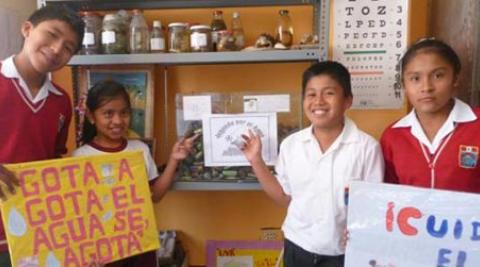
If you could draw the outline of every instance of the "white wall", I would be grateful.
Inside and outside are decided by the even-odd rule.
[[[20,32],[21,23],[26,20],[31,13],[37,8],[37,0],[0,0],[0,36],[7,36],[7,38],[0,38],[0,60],[12,54],[17,53],[21,49],[22,39]]]

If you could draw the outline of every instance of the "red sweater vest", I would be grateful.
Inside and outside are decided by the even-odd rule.
[[[409,127],[396,128],[388,127],[384,132],[381,139],[381,144],[385,160],[386,169],[385,182],[430,188],[432,176],[433,175],[435,182],[434,188],[441,189],[476,193],[480,193],[480,164],[479,159],[480,137],[480,109],[473,109],[477,117],[475,121],[464,123],[458,123],[453,133],[441,151],[437,150],[438,155],[429,155],[428,149],[425,149],[432,163],[434,156],[438,157],[434,165],[430,164],[423,153],[420,143],[410,132],[411,128]]]
[[[26,162],[56,158],[67,151],[65,146],[68,133],[68,127],[71,119],[72,111],[70,100],[66,92],[56,86],[63,95],[57,95],[50,92],[46,99],[34,104],[26,97],[18,84],[18,81],[6,78],[0,73],[0,164]],[[4,224],[0,223],[0,240],[5,240]],[[6,244],[0,244],[0,251],[8,250]]]

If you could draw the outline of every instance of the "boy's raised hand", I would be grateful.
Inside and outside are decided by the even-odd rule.
[[[10,193],[15,193],[15,186],[19,186],[19,181],[13,172],[12,172],[0,164],[0,181],[4,184],[5,184],[7,188]],[[3,191],[1,187],[0,188],[0,198],[5,199],[6,199],[6,195]]]
[[[261,153],[262,149],[261,138],[257,135],[251,130],[249,129],[247,135],[243,134],[242,135],[243,141],[244,139],[244,144],[240,148],[249,162],[252,162],[260,159],[261,161]]]
[[[195,134],[194,136],[187,138],[184,137],[175,143],[172,149],[171,158],[175,159],[176,160],[182,160],[186,158],[192,149],[194,141],[199,135],[200,134]]]

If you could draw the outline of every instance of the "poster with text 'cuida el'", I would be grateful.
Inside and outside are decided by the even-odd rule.
[[[2,218],[6,234],[13,266],[46,266],[51,267],[70,266],[75,267],[86,266],[93,258],[105,262],[109,262],[159,248],[159,242],[142,152],[138,151],[97,156],[69,158],[20,164],[6,165],[9,169],[15,172],[20,181],[21,185],[16,194],[10,196],[1,206]]]
[[[345,267],[356,267],[360,266],[379,267],[480,267],[480,195],[476,194],[390,184],[359,182],[350,183],[348,210],[348,222],[349,238],[346,251]]]

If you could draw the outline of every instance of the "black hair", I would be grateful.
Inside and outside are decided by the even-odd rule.
[[[81,47],[83,40],[84,34],[85,24],[81,17],[73,10],[63,5],[50,4],[52,5],[47,5],[33,12],[27,20],[33,24],[33,26],[36,26],[42,22],[50,20],[59,20],[68,24],[78,37],[76,49],[78,50],[74,52],[77,52]]]
[[[347,68],[340,63],[335,61],[323,61],[315,64],[306,69],[303,74],[302,85],[302,96],[304,97],[305,93],[306,85],[313,77],[321,75],[327,75],[339,83],[343,90],[345,97],[353,97],[351,85],[351,79],[350,74]]]
[[[461,63],[459,58],[455,51],[449,45],[442,41],[437,39],[431,38],[424,38],[412,45],[405,53],[401,60],[401,73],[403,78],[405,68],[416,55],[420,53],[434,53],[440,56],[448,62],[452,67],[455,75],[458,75],[461,69]]]
[[[106,103],[118,97],[122,97],[125,101],[130,109],[131,105],[130,98],[128,93],[123,85],[117,82],[109,80],[104,80],[106,81],[101,81],[95,84],[88,92],[86,103],[86,107],[91,114]],[[84,144],[90,143],[97,134],[95,126],[85,117],[83,128],[81,143]]]

